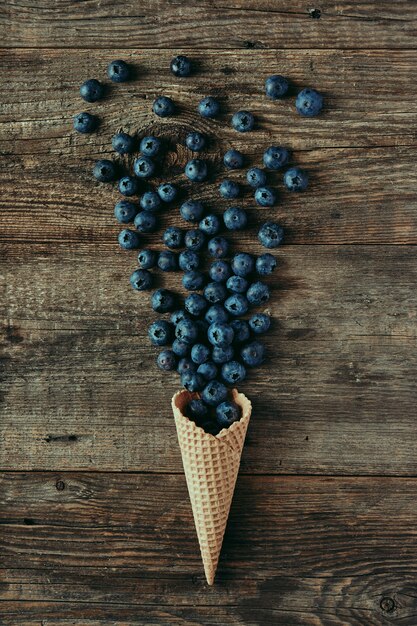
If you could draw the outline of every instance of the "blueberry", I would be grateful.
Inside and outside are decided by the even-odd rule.
[[[158,256],[157,252],[153,250],[147,249],[142,249],[138,254],[138,262],[139,266],[143,269],[150,269],[156,266]]]
[[[121,194],[128,197],[132,196],[137,194],[139,187],[139,182],[137,178],[133,176],[125,176],[120,179],[118,184],[118,188]]]
[[[213,97],[209,96],[210,97],[206,97],[199,102],[198,109],[199,114],[203,117],[208,118],[212,118],[216,117],[219,113],[220,109],[220,105],[218,101]]]
[[[187,148],[194,152],[199,152],[203,150],[206,144],[206,140],[204,135],[202,133],[195,131],[187,134],[185,142]]]
[[[189,315],[187,313],[184,309],[180,309],[173,312],[170,317],[170,321],[175,325],[176,325],[181,321],[185,319],[190,319]]]
[[[162,148],[162,143],[160,139],[154,136],[146,136],[141,139],[140,145],[140,152],[144,155],[148,157],[153,157],[157,156],[160,152]]]
[[[257,204],[263,207],[270,207],[275,205],[277,199],[275,191],[270,187],[264,186],[266,187],[260,187],[256,189],[255,194],[255,200]]]
[[[224,347],[231,344],[233,342],[234,334],[233,328],[229,324],[223,323],[214,323],[209,326],[207,334],[209,342],[214,346]]]
[[[226,199],[233,199],[237,198],[240,194],[240,189],[239,184],[231,180],[227,179],[222,181],[219,187],[220,196]]]
[[[188,161],[185,167],[185,174],[190,181],[194,182],[200,182],[204,181],[207,177],[208,170],[206,161],[199,159],[193,159]]]
[[[256,188],[261,187],[265,185],[267,180],[267,176],[265,172],[261,169],[256,167],[252,167],[247,171],[246,178],[248,183],[251,187]]]
[[[151,305],[153,310],[157,312],[164,313],[169,312],[174,310],[176,305],[176,299],[174,293],[164,288],[156,290],[152,295],[151,300]]]
[[[224,384],[216,380],[211,380],[202,391],[202,400],[207,404],[211,406],[217,406],[227,398],[227,389]]]
[[[199,422],[208,416],[208,408],[201,399],[192,399],[188,404],[186,408],[186,414],[188,417],[196,422]]]
[[[186,250],[181,252],[179,256],[179,266],[181,270],[186,271],[190,271],[194,270],[198,268],[200,264],[200,259],[197,253],[191,250]]]
[[[223,216],[224,224],[228,230],[241,230],[245,228],[248,220],[246,211],[240,207],[236,206],[234,207],[230,207],[224,212]]]
[[[234,350],[232,346],[228,345],[223,347],[217,346],[213,347],[212,354],[212,359],[215,364],[224,364],[228,362],[233,358],[234,354]]]
[[[97,101],[103,98],[105,91],[104,85],[95,79],[89,79],[83,83],[80,87],[80,94],[83,99],[87,102],[92,103]]]
[[[276,267],[277,263],[276,259],[273,255],[269,253],[265,253],[257,258],[256,263],[256,270],[259,275],[268,275],[272,273]]]
[[[220,426],[227,428],[234,422],[238,421],[241,416],[241,407],[235,403],[231,401],[225,401],[218,405],[216,409],[216,419]]]
[[[146,156],[141,156],[134,161],[133,167],[135,175],[140,178],[146,179],[150,178],[154,173],[155,169],[155,165],[151,158]]]
[[[268,315],[261,313],[256,313],[250,318],[249,323],[251,330],[256,334],[262,334],[268,331],[270,327],[271,321],[270,317]]]
[[[250,285],[246,295],[248,302],[252,305],[258,306],[267,302],[270,298],[270,294],[269,287],[265,284],[259,281]]]
[[[188,356],[190,352],[190,344],[178,339],[175,339],[172,344],[172,349],[175,354],[181,358]]]
[[[225,323],[229,320],[229,315],[223,306],[219,304],[215,304],[210,306],[205,315],[205,319],[209,324],[218,323]]]
[[[178,55],[171,60],[170,67],[171,71],[175,76],[180,77],[188,77],[192,72],[192,65],[190,60],[186,56],[182,55]]]
[[[228,241],[222,237],[215,237],[210,239],[208,243],[208,251],[209,255],[215,258],[222,258],[228,255],[229,247]]]
[[[171,371],[176,369],[177,365],[177,360],[176,356],[172,350],[164,350],[158,355],[157,360],[157,365],[161,370],[166,371]]]
[[[232,271],[229,263],[225,261],[221,260],[215,260],[211,265],[209,269],[209,274],[212,281],[219,282],[224,282],[232,275]]]
[[[189,222],[198,222],[202,217],[204,213],[204,207],[202,203],[198,201],[190,200],[185,201],[180,207],[180,211],[181,217],[185,220]]]
[[[174,103],[171,98],[164,96],[160,96],[154,100],[152,108],[154,113],[158,116],[162,118],[168,117],[174,115],[176,109]]]
[[[287,80],[283,76],[277,75],[272,75],[266,79],[265,84],[265,91],[267,96],[272,99],[275,100],[279,99],[283,97],[287,94],[289,88],[289,84]]]
[[[163,202],[168,203],[174,201],[178,194],[178,190],[173,184],[169,183],[163,183],[158,186],[157,192],[159,196]]]
[[[195,270],[189,272],[185,272],[182,279],[182,283],[185,289],[189,291],[197,291],[203,289],[206,282],[205,276],[202,272]]]
[[[269,146],[263,155],[263,159],[264,165],[268,168],[273,170],[277,170],[281,168],[286,165],[289,161],[289,153],[287,149],[283,147],[275,146]]]
[[[284,183],[286,187],[289,191],[295,191],[297,192],[305,190],[307,187],[309,178],[307,172],[297,167],[295,167],[286,171],[284,175]]]
[[[202,249],[205,243],[205,235],[201,230],[197,229],[193,229],[186,232],[184,242],[185,240],[185,246],[190,250],[196,252]]]
[[[231,120],[232,126],[236,131],[244,133],[252,130],[255,124],[255,120],[253,114],[247,111],[242,111],[237,112],[233,115]]]
[[[193,293],[186,297],[184,305],[186,310],[190,314],[195,317],[199,317],[204,314],[208,307],[208,304],[205,298],[201,294]]]
[[[223,161],[225,166],[229,169],[238,169],[242,167],[244,163],[244,157],[242,153],[234,149],[230,149],[224,154]]]
[[[211,352],[210,348],[205,345],[200,343],[195,343],[191,350],[191,358],[193,362],[199,365],[205,362],[209,359]]]
[[[119,233],[118,237],[118,241],[121,248],[126,250],[130,250],[138,248],[140,244],[140,240],[137,232],[129,229],[124,229]]]
[[[130,277],[130,284],[135,290],[140,291],[151,289],[153,280],[152,275],[148,270],[144,269],[138,269],[133,272]]]
[[[178,268],[178,261],[177,254],[168,250],[164,250],[159,253],[157,264],[159,269],[169,272],[172,271],[176,271]]]
[[[223,365],[222,370],[222,378],[228,383],[232,385],[236,384],[243,381],[246,377],[246,370],[242,364],[237,361],[229,361]]]
[[[214,304],[219,303],[225,300],[227,296],[227,291],[225,287],[222,283],[216,282],[211,282],[204,288],[204,297],[210,304]]]
[[[205,384],[205,379],[199,374],[195,372],[185,372],[181,377],[181,383],[186,390],[190,392],[195,392],[199,391],[203,389]]]
[[[243,361],[247,366],[251,367],[255,367],[259,365],[264,361],[265,351],[263,344],[258,341],[254,341],[242,347],[240,354]]]
[[[304,116],[311,117],[315,116],[320,113],[323,106],[323,96],[319,93],[312,89],[306,88],[301,91],[297,96],[296,101],[296,109],[299,114]]]
[[[119,223],[123,223],[124,224],[132,222],[138,211],[138,207],[134,203],[124,200],[118,202],[115,206],[114,210],[114,214]]]
[[[198,335],[198,328],[195,322],[189,319],[184,319],[177,324],[175,328],[175,334],[176,338],[189,344],[193,344],[196,342]]]
[[[131,75],[130,69],[127,63],[122,60],[117,60],[112,62],[108,65],[107,72],[108,77],[114,82],[119,83],[128,81]]]
[[[141,196],[140,201],[140,206],[146,211],[154,212],[158,211],[161,207],[161,200],[159,196],[156,192],[151,191],[147,191]]]
[[[178,372],[181,376],[186,373],[192,373],[197,371],[197,367],[195,363],[189,358],[187,357],[183,357],[185,358],[181,358],[178,364],[177,369]]]
[[[246,253],[238,253],[232,258],[231,265],[233,271],[236,276],[245,277],[253,271],[255,265],[254,258],[250,255]]]
[[[250,329],[248,324],[246,320],[236,319],[229,322],[234,331],[234,343],[243,343],[249,339],[250,335]]]
[[[119,132],[113,136],[112,141],[112,146],[114,150],[118,153],[122,155],[134,152],[135,146],[135,141],[134,137],[133,137],[128,134],[124,132]]]
[[[274,222],[265,222],[260,228],[258,232],[258,238],[260,242],[264,247],[269,248],[275,248],[282,244],[284,235],[284,231],[281,226]]]
[[[83,134],[87,134],[93,132],[97,127],[99,123],[99,119],[94,115],[87,112],[81,112],[73,117],[73,128],[78,132]]]
[[[140,211],[136,216],[134,220],[134,224],[137,230],[142,233],[150,233],[155,231],[157,224],[157,220],[156,216],[152,213],[148,211]]]
[[[199,225],[199,229],[205,233],[205,234],[210,236],[214,235],[218,233],[220,229],[220,221],[218,217],[214,214],[210,214],[205,217],[200,221]]]
[[[235,293],[227,298],[224,304],[225,307],[228,312],[235,317],[243,315],[248,311],[249,306],[247,298],[242,294]]]
[[[163,234],[162,239],[163,242],[168,248],[175,249],[182,247],[184,238],[184,234],[181,228],[175,226],[171,226],[166,229]]]
[[[109,182],[113,181],[116,177],[116,168],[115,164],[111,161],[106,159],[103,159],[96,162],[93,169],[93,174],[96,179],[101,182]]]
[[[165,346],[171,343],[174,335],[174,331],[172,323],[162,319],[157,320],[151,324],[148,330],[148,335],[151,341],[154,345]]]
[[[208,361],[204,363],[203,363],[198,367],[197,372],[207,381],[214,380],[217,376],[218,372],[218,368],[216,366],[212,361]]]
[[[241,276],[234,275],[229,277],[226,283],[226,286],[228,290],[233,292],[242,294],[247,292],[248,286],[248,282],[245,278]]]

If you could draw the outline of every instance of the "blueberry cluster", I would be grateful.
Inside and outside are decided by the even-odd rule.
[[[165,249],[158,251],[142,246],[142,237],[157,230],[158,213],[178,199],[180,190],[170,182],[163,182],[153,189],[147,183],[156,173],[164,148],[163,140],[150,134],[140,139],[120,131],[112,137],[112,149],[121,156],[139,152],[133,162],[133,172],[120,176],[115,162],[106,158],[96,162],[92,173],[99,182],[118,181],[118,189],[123,197],[114,208],[115,218],[123,225],[133,224],[135,228],[123,228],[118,237],[120,248],[127,250],[138,250],[138,267],[130,276],[131,287],[138,291],[150,290],[154,284],[153,269],[168,272],[183,271],[182,284],[188,295],[180,301],[179,295],[165,288],[156,289],[151,296],[151,308],[159,314],[169,314],[169,318],[159,318],[150,325],[148,333],[151,344],[163,348],[157,358],[157,366],[163,371],[177,371],[186,390],[200,394],[187,405],[188,416],[209,433],[215,434],[240,418],[240,407],[228,399],[228,387],[235,386],[246,378],[248,369],[258,366],[265,360],[265,347],[258,337],[269,330],[271,321],[266,313],[253,312],[253,308],[266,305],[270,297],[269,285],[259,279],[273,273],[277,263],[275,257],[268,252],[256,258],[245,252],[234,252],[223,231],[238,231],[247,227],[248,216],[241,206],[229,206],[220,217],[207,211],[201,202],[191,197],[180,203],[179,214],[188,225],[186,229],[173,225],[163,232],[162,239]],[[207,146],[207,137],[195,130],[185,137],[185,146],[197,155],[185,164],[184,175],[193,183],[200,183],[208,177],[208,164],[199,154]],[[246,182],[253,191],[256,203],[262,207],[273,207],[277,198],[275,190],[267,184],[267,172],[259,167],[252,167],[246,171]],[[297,95],[296,110],[304,116],[316,115],[322,107],[322,96],[313,90],[305,89]],[[284,240],[283,228],[275,222],[267,221],[258,230],[258,240],[267,249],[277,248]],[[291,156],[285,147],[271,146],[263,154],[263,164],[266,169],[276,171],[287,167]],[[297,166],[285,171],[283,178],[286,188],[292,191],[303,191],[308,186],[308,174]],[[105,86],[94,78],[80,85],[80,93],[85,102],[95,102],[105,96]],[[266,95],[275,101],[288,93],[289,82],[281,76],[271,76],[265,82]],[[118,59],[108,66],[107,75],[116,84],[132,78],[131,66]],[[238,132],[250,132],[256,124],[252,112],[242,110],[232,114],[231,125]],[[169,117],[177,112],[176,104],[167,96],[159,96],[153,101],[152,110],[158,117]],[[74,128],[81,133],[90,133],[98,127],[99,119],[87,112],[82,112],[74,117]],[[221,107],[217,99],[209,96],[198,102],[197,111],[202,117],[213,118],[219,115]],[[187,77],[193,73],[192,62],[181,54],[172,60],[170,67],[176,77]],[[242,194],[242,185],[226,178],[219,186],[220,197],[233,201]],[[231,149],[224,154],[223,163],[226,170],[236,170],[244,167],[245,157],[239,150]],[[139,203],[132,201],[132,196],[139,196]]]

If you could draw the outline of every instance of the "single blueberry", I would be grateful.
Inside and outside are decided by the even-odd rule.
[[[194,152],[199,152],[203,150],[206,144],[206,140],[204,135],[202,133],[195,131],[187,134],[185,142],[187,148]]]
[[[223,306],[219,304],[215,304],[210,306],[205,315],[205,319],[209,324],[218,323],[224,323],[228,322],[229,316],[227,312]]]
[[[141,139],[140,145],[140,152],[144,155],[148,157],[154,157],[158,155],[161,151],[162,147],[162,143],[160,139],[154,136],[146,136]]]
[[[175,76],[180,77],[188,77],[192,72],[192,65],[190,59],[184,55],[178,55],[171,60],[170,67],[171,71]]]
[[[157,360],[157,365],[161,370],[166,371],[171,371],[176,369],[177,365],[177,360],[176,356],[172,350],[164,350],[158,355]]]
[[[224,212],[223,216],[223,220],[225,225],[228,230],[241,230],[245,228],[248,220],[246,211],[240,207],[236,206],[234,207],[230,207]]]
[[[153,310],[157,312],[164,313],[169,312],[174,310],[176,306],[176,298],[174,293],[166,289],[161,288],[157,290],[152,294],[151,299],[151,305]]]
[[[229,361],[223,365],[222,370],[222,378],[229,384],[234,385],[238,383],[243,381],[246,377],[246,369],[242,364],[237,361]]]
[[[254,341],[242,347],[240,354],[244,364],[250,367],[255,367],[259,365],[264,361],[265,355],[265,350],[263,345],[258,341]]]
[[[211,257],[218,258],[222,258],[228,255],[229,247],[228,241],[222,237],[215,237],[210,239],[208,243],[208,252]]]
[[[118,202],[115,206],[114,210],[114,214],[118,222],[124,224],[132,222],[138,211],[138,207],[134,203],[124,200]]]
[[[198,222],[202,217],[204,213],[204,207],[202,203],[198,201],[190,200],[185,201],[180,207],[180,211],[181,217],[185,220],[189,222]]]
[[[248,300],[243,294],[235,293],[225,300],[224,305],[225,309],[232,315],[236,317],[243,315],[247,312],[249,307]]]
[[[155,165],[151,158],[146,156],[141,156],[134,161],[133,167],[135,175],[140,178],[147,179],[153,175],[155,171]]]
[[[204,387],[206,381],[201,375],[196,372],[185,372],[181,377],[181,383],[186,390],[190,392],[194,392],[201,391]]]
[[[214,214],[210,214],[203,218],[199,223],[199,229],[205,233],[205,234],[210,236],[214,235],[218,233],[220,229],[220,221],[218,217]]]
[[[272,273],[275,269],[277,265],[277,261],[273,255],[269,253],[265,253],[257,258],[256,263],[256,270],[259,275],[268,275]]]
[[[154,268],[157,262],[158,255],[156,251],[148,249],[142,249],[138,254],[138,262],[139,266],[143,269],[150,269]]]
[[[284,166],[289,162],[289,154],[288,150],[284,147],[274,146],[269,146],[265,151],[263,155],[263,161],[265,166],[270,169],[274,170],[278,170]]]
[[[137,194],[139,187],[139,182],[137,178],[133,176],[123,176],[119,181],[118,186],[119,192],[125,196],[129,197]]]
[[[267,180],[267,176],[265,172],[261,169],[256,167],[252,167],[247,171],[246,178],[249,185],[255,189],[259,187],[265,186]]]
[[[200,182],[204,181],[207,177],[208,170],[206,161],[199,159],[193,159],[188,161],[185,167],[185,174],[187,178],[193,182]]]
[[[175,226],[171,226],[166,229],[163,234],[162,239],[163,242],[168,248],[175,249],[182,247],[184,238],[184,234],[181,228]]]
[[[270,187],[264,186],[266,187],[260,187],[256,189],[255,194],[255,200],[257,204],[263,207],[270,207],[275,205],[277,199],[275,191]]]
[[[243,343],[249,339],[250,335],[250,328],[246,320],[236,319],[229,322],[234,331],[234,343]]]
[[[163,202],[168,203],[174,201],[178,194],[178,190],[173,184],[169,183],[163,183],[158,186],[157,192],[159,196]]]
[[[116,176],[116,168],[115,164],[111,161],[106,159],[103,159],[96,162],[93,169],[93,174],[96,179],[101,182],[110,182],[114,180]]]
[[[142,233],[150,233],[155,231],[157,226],[157,220],[156,216],[152,213],[148,211],[140,211],[136,216],[134,220],[134,224],[137,230]]]
[[[190,319],[190,317],[184,309],[180,309],[173,312],[170,317],[170,321],[175,325],[176,325],[181,321],[185,319]]]
[[[244,133],[252,130],[255,124],[255,120],[253,114],[247,111],[241,111],[237,112],[233,115],[231,120],[232,126],[236,131]]]
[[[80,94],[83,99],[87,102],[92,103],[97,101],[103,98],[105,91],[104,85],[95,79],[89,79],[83,83],[80,87]]]
[[[323,96],[315,90],[308,88],[301,90],[297,96],[296,101],[296,109],[299,114],[304,116],[311,117],[315,116],[319,114],[323,106]]]
[[[193,229],[186,232],[184,241],[186,248],[192,251],[196,252],[202,249],[204,245],[206,240],[205,235],[201,230],[197,229]]]
[[[208,416],[208,408],[201,399],[192,399],[188,404],[186,408],[186,415],[191,419],[197,423],[199,422]]]
[[[270,316],[262,313],[255,313],[249,320],[249,325],[252,331],[256,334],[262,334],[268,331],[270,327],[271,323]]]
[[[94,115],[87,112],[81,112],[73,117],[73,128],[78,132],[83,134],[87,134],[93,132],[97,127],[99,123],[99,119]]]
[[[180,253],[179,258],[179,266],[181,270],[186,271],[191,271],[197,269],[200,265],[200,258],[197,253],[191,250],[185,250]]]
[[[227,428],[233,423],[239,420],[241,416],[241,407],[235,403],[231,401],[226,401],[218,405],[216,409],[216,419],[220,426]]]
[[[224,282],[232,275],[232,271],[229,263],[223,260],[215,260],[211,265],[209,269],[209,275],[211,279],[216,282]]]
[[[162,118],[168,117],[174,115],[176,108],[174,103],[171,98],[164,96],[160,96],[154,100],[153,105],[153,112],[158,116]]]
[[[130,277],[130,283],[133,288],[138,291],[148,290],[152,287],[153,279],[152,274],[148,270],[142,269],[138,269],[133,272]]]
[[[159,253],[157,264],[160,270],[168,272],[175,271],[178,269],[178,261],[177,254],[169,250],[164,250]]]
[[[246,295],[248,302],[252,305],[258,306],[267,302],[270,298],[270,294],[269,287],[265,284],[259,281],[250,285]]]
[[[156,192],[152,191],[147,191],[141,196],[140,201],[140,205],[145,211],[156,212],[161,208],[161,200],[159,196]]]
[[[287,80],[283,76],[277,75],[272,75],[266,79],[265,84],[265,91],[267,96],[272,99],[275,100],[279,99],[283,97],[287,94],[289,88],[289,84]]]
[[[233,329],[229,324],[223,323],[217,323],[215,322],[209,326],[207,334],[209,342],[214,346],[224,347],[231,344],[234,338],[234,333]]]
[[[125,61],[121,60],[117,60],[112,62],[108,65],[107,72],[109,79],[116,83],[120,83],[128,81],[131,75],[130,69],[128,65]]]
[[[204,285],[205,285],[206,281],[205,275],[201,272],[196,270],[192,270],[194,271],[185,272],[182,279],[182,283],[185,289],[189,291],[197,291],[203,289]]]
[[[241,276],[234,275],[227,279],[226,285],[227,289],[232,292],[241,294],[246,292],[248,288],[248,282],[245,278]]]
[[[199,317],[203,315],[208,308],[208,304],[205,298],[201,294],[193,293],[186,297],[184,304],[186,311],[194,317]]]
[[[283,178],[286,188],[290,191],[297,191],[295,192],[303,191],[307,188],[309,179],[307,172],[297,167],[295,167],[286,171]]]
[[[197,371],[197,367],[195,363],[189,358],[187,357],[182,357],[178,363],[177,370],[180,375],[181,376],[186,373],[190,373],[195,372]]]
[[[197,372],[203,376],[206,381],[214,380],[217,376],[218,372],[218,369],[216,365],[211,361],[206,361],[208,362],[203,363],[198,367]]]
[[[229,169],[238,169],[242,167],[244,163],[244,157],[242,153],[234,149],[230,149],[224,154],[223,161],[225,166]]]
[[[128,134],[124,132],[119,132],[113,136],[112,141],[112,146],[114,150],[118,153],[122,155],[134,152],[135,146],[135,138]]]
[[[190,344],[178,339],[175,339],[172,344],[172,349],[175,354],[179,357],[182,358],[188,356],[190,352]]]
[[[240,188],[238,184],[234,181],[227,179],[222,181],[219,187],[220,196],[226,199],[233,199],[237,198],[240,194]]]
[[[254,258],[250,255],[246,253],[238,253],[232,258],[231,265],[233,271],[236,276],[245,277],[253,271],[255,263]]]
[[[212,118],[216,117],[219,113],[220,109],[220,105],[218,101],[213,97],[209,96],[204,98],[199,102],[198,107],[198,111],[201,116],[207,118]]]
[[[140,244],[140,241],[138,233],[129,229],[124,229],[119,233],[118,237],[118,241],[121,248],[126,250],[130,250],[138,248]]]
[[[159,346],[165,346],[171,343],[173,338],[174,333],[174,329],[172,323],[162,319],[160,319],[153,322],[150,326],[148,330],[148,335],[152,343]]]
[[[202,400],[207,404],[211,406],[217,406],[227,398],[227,389],[224,384],[216,380],[211,380],[202,391]]]
[[[191,352],[191,358],[193,362],[199,365],[205,362],[209,359],[211,352],[210,348],[205,345],[201,343],[197,343],[192,346]]]
[[[230,345],[222,347],[218,346],[214,346],[212,350],[212,359],[215,364],[224,364],[230,361],[234,356],[234,348]]]
[[[194,344],[198,337],[198,328],[195,322],[189,319],[184,319],[177,324],[175,328],[175,334],[176,338],[189,344]]]
[[[226,299],[227,295],[227,291],[225,286],[221,283],[217,282],[211,282],[205,287],[204,292],[204,297],[210,304],[214,304],[222,302]]]
[[[264,247],[269,248],[275,248],[282,244],[284,236],[284,231],[282,227],[278,224],[274,222],[265,222],[260,228],[258,232],[258,238],[260,242]]]

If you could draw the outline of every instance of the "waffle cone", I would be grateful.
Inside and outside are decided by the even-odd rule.
[[[185,474],[206,578],[209,585],[213,584],[239,468],[246,433],[251,413],[251,402],[243,395],[233,389],[233,400],[242,407],[242,417],[228,428],[223,429],[215,436],[207,433],[184,415],[185,406],[196,395],[183,390],[176,393],[172,400],[172,405]]]

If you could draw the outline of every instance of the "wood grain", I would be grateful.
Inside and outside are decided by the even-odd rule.
[[[207,588],[201,568],[184,477],[101,474],[13,474],[5,474],[1,482],[2,501],[9,508],[3,513],[1,543],[4,588],[2,620],[8,625],[14,619],[45,619],[47,625],[77,622],[144,624],[208,624],[259,625],[294,624],[374,626],[398,622],[412,626],[415,615],[415,548],[412,540],[416,481],[412,479],[337,479],[286,477],[239,477],[215,587]],[[397,506],[387,508],[387,502],[396,500]]]
[[[139,4],[133,0],[93,0],[87,3],[70,0],[64,3],[57,3],[52,0],[40,0],[34,4],[25,0],[8,0],[2,7],[0,24],[3,30],[3,45],[9,47],[65,47],[104,48],[121,45],[125,48],[166,48],[174,46],[192,48],[293,48],[306,47],[329,48],[415,48],[416,18],[415,4],[409,0],[379,0],[375,2],[360,0],[338,2],[330,1],[307,4],[301,0],[294,0],[290,3],[283,0],[199,0],[198,4],[190,0],[144,0]]]

